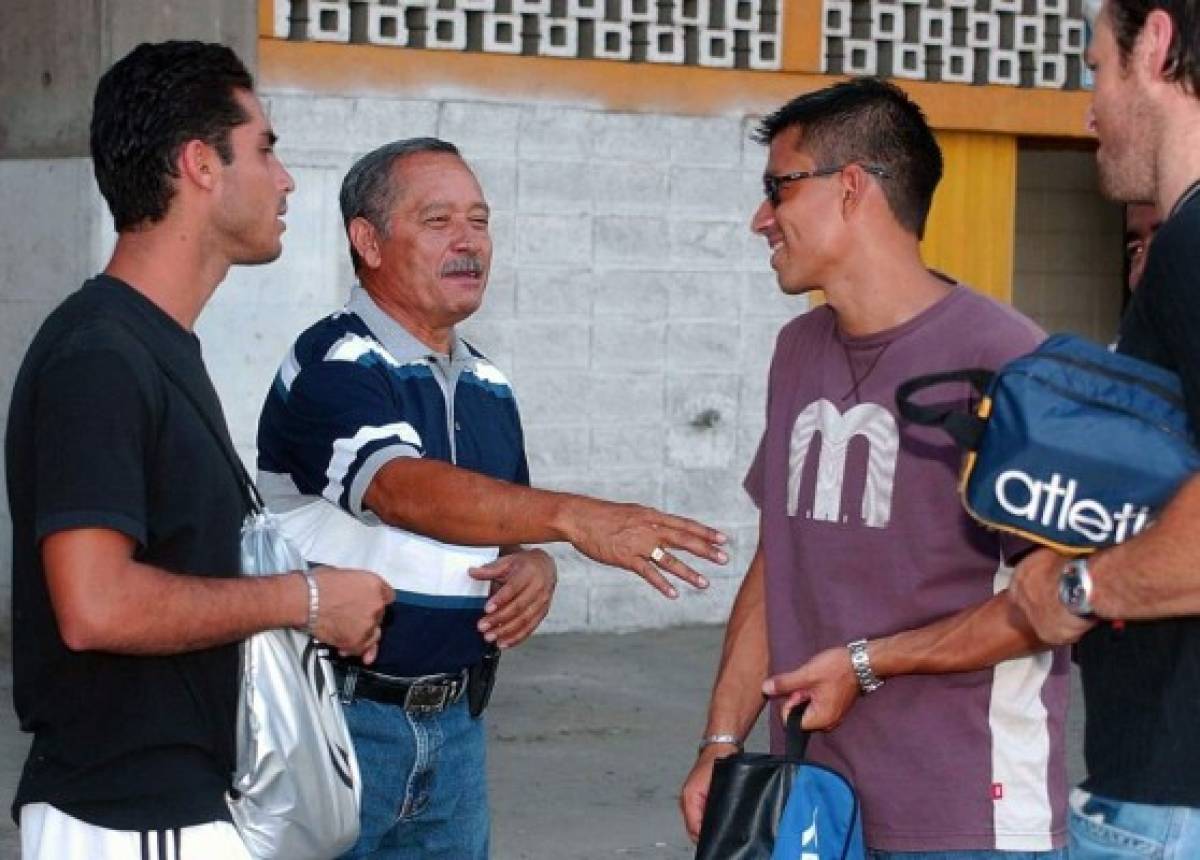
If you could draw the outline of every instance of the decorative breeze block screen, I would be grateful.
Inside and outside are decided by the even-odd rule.
[[[960,83],[1079,89],[1089,79],[1083,60],[1087,37],[1082,0],[823,0],[824,70],[831,74],[876,75]]]
[[[812,0],[275,0],[275,35],[282,38],[477,52],[603,59],[712,67],[773,70],[780,68],[782,18],[784,2],[816,2]]]

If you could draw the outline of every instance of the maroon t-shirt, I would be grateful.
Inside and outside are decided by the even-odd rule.
[[[858,339],[840,334],[831,307],[820,307],[788,323],[779,336],[769,378],[767,427],[744,485],[761,511],[766,568],[766,608],[772,673],[794,669],[823,649],[918,627],[984,601],[1006,585],[1010,573],[1001,561],[1017,547],[974,523],[962,510],[956,488],[961,454],[943,431],[902,423],[895,407],[895,389],[904,380],[931,372],[972,367],[995,368],[1032,349],[1042,336],[1033,324],[1008,307],[956,284],[943,299],[900,327]],[[1063,737],[1068,675],[1067,651],[1060,649],[974,673],[894,677],[873,694],[860,698],[839,727],[811,739],[809,757],[839,770],[853,782],[862,799],[867,843],[878,850],[909,851],[988,849],[1046,850],[1063,844],[1066,795]],[[966,406],[970,391],[955,383],[929,398]],[[772,745],[781,750],[780,725],[772,715]]]

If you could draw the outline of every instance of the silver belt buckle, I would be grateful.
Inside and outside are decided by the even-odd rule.
[[[408,690],[405,697],[404,708],[406,712],[419,714],[436,713],[443,711],[447,707],[453,692],[453,684],[445,682],[435,682],[433,683],[414,683]]]

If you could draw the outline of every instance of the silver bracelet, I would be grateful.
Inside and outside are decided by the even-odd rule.
[[[307,583],[308,591],[308,612],[307,623],[303,631],[314,637],[319,611],[319,600],[320,594],[317,580],[315,574],[308,568],[301,571]]]
[[[712,734],[704,737],[701,741],[698,748],[699,753],[709,746],[719,744],[726,744],[735,746],[739,753],[743,750],[743,741],[735,735],[731,734]]]
[[[861,693],[868,694],[878,690],[885,682],[876,676],[871,666],[867,646],[867,641],[863,639],[858,639],[847,644],[852,668],[856,677]]]

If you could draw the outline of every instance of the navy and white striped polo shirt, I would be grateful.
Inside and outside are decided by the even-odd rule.
[[[466,570],[496,558],[499,548],[450,545],[388,525],[363,506],[363,497],[375,474],[396,457],[429,457],[502,480],[528,485],[528,471],[517,405],[508,381],[483,355],[457,337],[450,358],[433,352],[378,307],[365,290],[356,286],[345,308],[320,321],[299,336],[277,374],[263,408],[258,431],[259,484],[269,505],[281,516],[284,530],[311,563],[373,570],[397,590],[374,669],[393,675],[410,676],[459,670],[480,660],[484,644],[476,628],[489,592],[489,583],[472,580]]]

